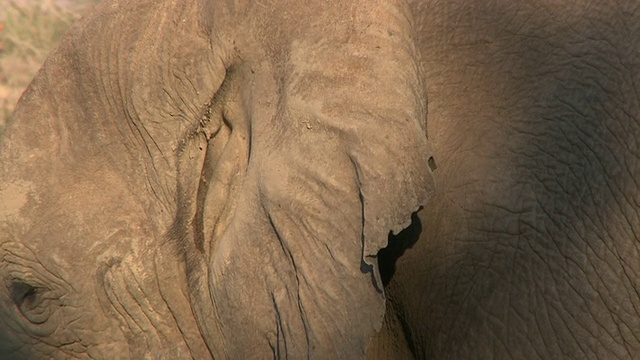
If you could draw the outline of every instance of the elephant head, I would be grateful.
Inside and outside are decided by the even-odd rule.
[[[22,96],[0,145],[0,319],[0,354],[9,358],[140,358],[144,357],[249,358],[269,356],[362,356],[384,315],[384,297],[376,256],[390,235],[409,225],[411,214],[423,206],[433,187],[430,151],[425,134],[426,104],[420,64],[412,39],[412,18],[404,1],[358,0],[345,2],[243,1],[118,0],[105,2],[70,31]]]

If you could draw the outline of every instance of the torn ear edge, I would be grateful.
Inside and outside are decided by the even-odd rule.
[[[410,226],[412,222],[412,216],[424,208],[435,189],[435,183],[432,173],[436,167],[434,158],[425,135],[424,139],[413,139],[420,142],[414,153],[407,156],[406,161],[399,162],[395,171],[383,170],[362,166],[352,155],[351,160],[355,167],[359,185],[362,208],[362,262],[361,267],[364,272],[371,271],[374,284],[378,291],[384,293],[384,286],[381,276],[378,255],[380,251],[388,246],[391,235],[397,235],[403,230]]]
[[[374,285],[378,291],[384,294],[384,289],[388,284],[395,271],[395,263],[400,256],[403,255],[407,248],[411,248],[418,239],[421,229],[419,228],[418,233],[413,235],[416,239],[405,239],[401,235],[409,230],[415,225],[420,226],[417,215],[425,206],[420,206],[410,214],[408,223],[400,225],[402,229],[397,232],[390,230],[387,235],[388,240],[383,247],[380,248],[375,255],[367,255],[363,250],[363,258],[361,267],[364,271],[372,273],[372,280]],[[383,258],[385,250],[390,254]],[[368,242],[363,239],[365,245]],[[417,218],[418,224],[415,223]]]

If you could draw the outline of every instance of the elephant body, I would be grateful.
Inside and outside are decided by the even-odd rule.
[[[632,2],[598,4],[584,1],[570,3],[545,1],[533,4],[506,2],[462,4],[450,1],[433,6],[430,2],[414,1],[412,5],[418,27],[417,44],[421,52],[429,99],[428,130],[438,168],[435,173],[437,192],[419,216],[422,230],[419,241],[397,261],[395,274],[388,287],[387,314],[397,314],[387,321],[385,335],[406,348],[418,358],[574,358],[635,358],[640,354],[639,237],[640,228],[638,179],[640,169],[637,141],[640,130],[637,89],[640,41],[637,35],[640,13]]]
[[[640,12],[632,3],[503,2],[460,4],[454,2],[361,0],[343,2],[249,1],[107,0],[71,30],[25,92],[0,143],[0,279],[0,358],[372,358],[631,358],[640,351],[638,216],[638,96],[635,90],[640,53],[636,28]]]

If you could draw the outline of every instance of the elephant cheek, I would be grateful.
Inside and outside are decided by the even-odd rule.
[[[306,166],[309,161],[279,163],[273,158],[259,177],[250,170],[237,204],[235,215],[220,238],[215,241],[216,247],[210,260],[195,261],[191,269],[190,286],[193,303],[207,305],[196,311],[199,324],[215,356],[222,354],[229,358],[255,358],[277,354],[303,358],[313,353],[320,358],[330,358],[339,353],[351,358],[362,356],[374,331],[379,325],[384,308],[383,296],[375,287],[370,273],[362,270],[361,209],[354,173],[330,174],[333,178],[319,179],[320,172],[292,170],[288,167]],[[332,187],[331,191],[320,191],[323,186]],[[243,334],[243,341],[239,342],[236,334]],[[310,190],[293,192],[297,188]]]
[[[166,298],[173,298],[173,294],[165,295],[161,290],[166,284],[161,285],[160,280],[157,276],[158,270],[151,261],[147,261],[136,259],[126,258],[122,260],[114,260],[103,269],[102,284],[104,288],[104,296],[106,300],[102,302],[102,306],[113,319],[118,319],[110,324],[110,328],[119,331],[104,332],[112,336],[114,332],[118,333],[116,342],[105,347],[101,347],[95,351],[105,352],[105,359],[114,356],[108,351],[120,351],[116,354],[127,353],[132,359],[145,358],[151,358],[156,354],[165,354],[170,358],[181,358],[194,356],[189,345],[190,339],[185,338],[185,333],[191,333],[192,329],[180,327],[186,322],[176,318],[175,309],[183,305],[167,304]],[[207,351],[200,351],[202,346],[191,345],[200,352],[199,358],[206,359]]]

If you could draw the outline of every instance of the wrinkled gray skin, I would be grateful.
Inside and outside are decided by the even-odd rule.
[[[73,29],[55,50],[20,101],[0,149],[0,224],[1,230],[0,353],[9,358],[212,358],[246,359],[272,357],[361,358],[384,318],[384,298],[376,258],[378,250],[386,245],[388,233],[406,227],[433,187],[426,136],[426,96],[407,5],[367,0],[300,5],[299,1],[174,1],[124,0],[102,3],[95,13]]]
[[[640,352],[638,231],[639,125],[638,79],[640,10],[632,6],[578,2],[464,4],[370,0],[305,4],[297,1],[125,1],[104,3],[70,32],[22,97],[0,146],[0,355],[6,358],[323,358],[626,358]],[[425,118],[431,146],[425,136]]]
[[[397,261],[394,275],[387,288],[387,316],[380,349],[407,348],[418,358],[496,358],[587,359],[637,358],[640,353],[640,157],[640,9],[634,1],[602,2],[580,1],[502,2],[484,4],[414,1],[417,28],[416,44],[421,51],[429,101],[428,130],[438,168],[435,173],[437,191],[420,214],[421,239]],[[404,241],[415,241],[411,233]]]

